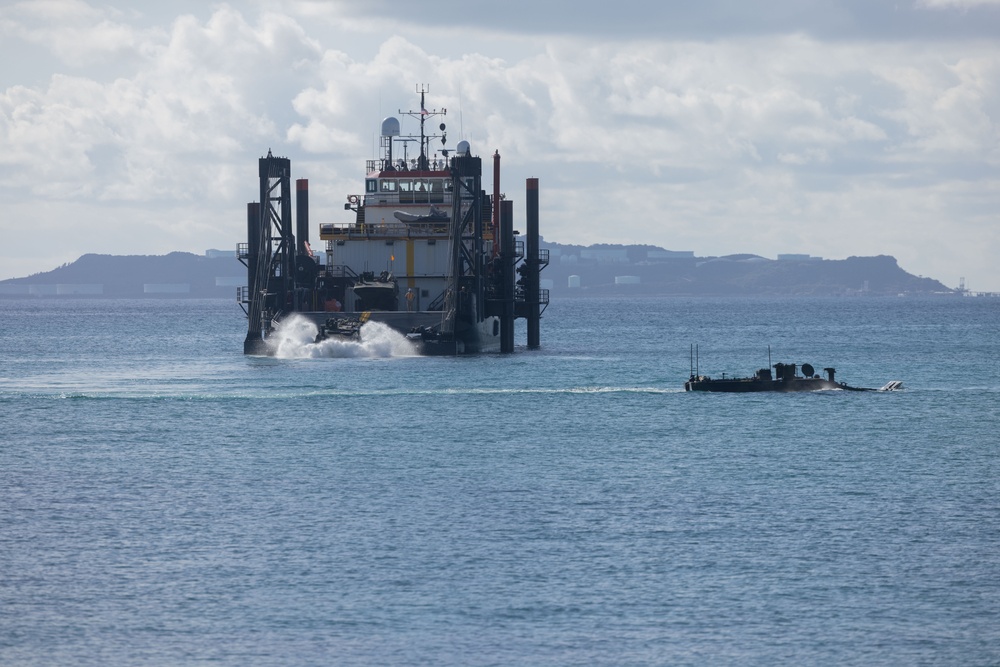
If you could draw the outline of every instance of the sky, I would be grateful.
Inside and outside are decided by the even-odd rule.
[[[484,179],[492,183],[492,154],[500,152],[503,194],[515,202],[515,228],[523,227],[525,178],[539,178],[541,233],[548,242],[646,244],[703,255],[804,253],[829,259],[886,254],[911,273],[974,289],[1000,292],[1000,0],[704,0],[694,3],[618,0],[613,3],[424,0],[420,2],[279,0],[214,4],[190,1],[0,0],[0,280],[48,271],[88,253],[148,255],[236,248],[246,235],[246,204],[258,198],[257,159],[267,153],[290,158],[293,178],[309,178],[312,234],[321,222],[349,222],[345,197],[362,192],[365,160],[376,157],[381,120],[405,111],[419,108],[417,85],[427,87],[427,109],[445,109],[449,147],[464,138],[484,160]]]

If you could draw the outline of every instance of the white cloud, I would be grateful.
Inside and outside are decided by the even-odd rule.
[[[8,155],[0,158],[0,164],[9,164],[11,182],[34,194],[55,197],[94,197],[107,200],[154,201],[210,196],[218,189],[217,174],[258,144],[281,135],[272,117],[291,106],[286,96],[298,86],[284,70],[291,63],[318,56],[319,51],[294,22],[285,17],[263,16],[258,26],[250,26],[234,9],[222,8],[204,25],[189,17],[178,17],[167,34],[151,33],[143,49],[157,55],[127,78],[104,81],[78,76],[54,75],[46,89],[9,88],[0,100]]]
[[[970,159],[983,161],[996,165],[1000,159],[998,115],[1000,111],[1000,87],[996,83],[1000,70],[1000,59],[994,54],[983,54],[971,56],[935,57],[931,62],[901,63],[880,67],[878,71],[886,82],[894,86],[903,97],[903,103],[884,110],[883,115],[898,122],[906,131],[908,137],[897,146],[895,159],[911,161]]]
[[[10,38],[16,38],[48,49],[66,65],[75,69],[101,62],[147,56],[144,52],[145,43],[153,35],[160,34],[160,30],[141,30],[124,22],[123,12],[108,8],[96,8],[79,0],[42,0],[18,3],[0,11],[0,29]]]
[[[933,9],[968,8],[996,6],[1000,6],[1000,0],[917,0],[917,6]]]

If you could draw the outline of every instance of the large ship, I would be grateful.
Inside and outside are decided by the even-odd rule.
[[[309,242],[308,179],[296,180],[296,218],[292,224],[290,159],[268,155],[259,160],[260,200],[247,206],[248,242],[240,245],[236,254],[247,267],[248,285],[237,293],[248,319],[245,354],[271,354],[269,339],[277,324],[294,314],[315,322],[319,338],[357,332],[366,322],[379,321],[408,336],[423,354],[461,354],[514,351],[514,319],[527,319],[527,348],[539,347],[539,320],[548,303],[548,291],[540,288],[540,272],[548,263],[548,251],[538,247],[538,179],[526,179],[525,240],[513,229],[514,203],[500,193],[499,152],[493,154],[493,196],[483,190],[482,158],[473,155],[467,140],[448,149],[445,123],[428,132],[428,123],[446,115],[446,109],[426,109],[426,86],[418,86],[420,110],[398,112],[419,122],[419,134],[403,135],[397,117],[387,117],[381,123],[380,157],[367,161],[363,193],[347,195],[344,207],[351,217],[347,222],[319,224],[319,239],[326,242],[325,253],[314,253]],[[410,144],[417,144],[416,157],[409,156]],[[431,141],[441,141],[438,149],[433,151]]]

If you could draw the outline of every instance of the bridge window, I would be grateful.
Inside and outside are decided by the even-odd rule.
[[[381,182],[381,192],[386,193],[394,193],[397,189],[397,181],[393,179],[382,179]]]
[[[423,179],[414,179],[414,197],[413,199],[414,203],[426,203],[429,201],[427,181]]]
[[[400,203],[413,203],[413,182],[408,179],[400,179],[399,184],[399,199]]]
[[[377,193],[377,179],[366,179],[366,193]]]
[[[432,179],[427,182],[429,193],[429,203],[442,203],[444,200],[444,182],[440,179]]]

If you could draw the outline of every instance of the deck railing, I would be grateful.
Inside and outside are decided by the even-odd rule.
[[[325,223],[320,225],[321,238],[330,237],[353,239],[361,239],[382,238],[389,239],[419,237],[442,237],[448,235],[449,222],[411,223],[404,223],[395,221],[389,222],[338,225],[334,223]]]

